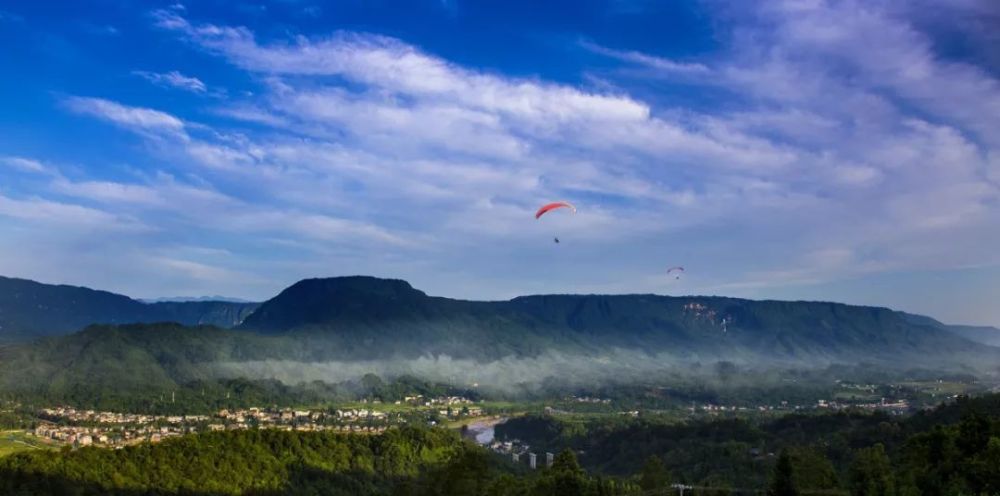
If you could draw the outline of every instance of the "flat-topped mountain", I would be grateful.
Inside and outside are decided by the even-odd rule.
[[[533,354],[546,349],[573,349],[597,353],[610,348],[631,348],[693,356],[747,358],[762,356],[770,358],[839,361],[933,359],[938,356],[981,352],[981,347],[948,331],[946,326],[929,318],[922,322],[890,309],[819,302],[758,301],[723,297],[697,296],[676,297],[642,294],[626,295],[543,295],[518,297],[508,301],[470,301],[429,296],[403,281],[354,276],[300,281],[263,304],[235,328],[267,335],[289,335],[336,340],[342,353],[355,357],[432,354],[492,356]]]
[[[275,297],[265,302],[241,324],[240,328],[272,333],[302,328],[320,327],[347,322],[357,323],[362,322],[374,323],[382,321],[407,320],[439,316],[432,313],[438,310],[437,304],[449,301],[443,298],[434,299],[413,288],[405,281],[361,276],[302,280],[285,289]]]
[[[272,358],[306,361],[380,359],[398,357],[444,356],[480,360],[535,356],[555,352],[598,356],[620,348],[693,360],[774,361],[807,363],[862,362],[939,365],[953,363],[972,365],[999,357],[1000,349],[985,347],[960,336],[939,321],[883,308],[805,301],[760,301],[713,296],[607,295],[542,295],[518,297],[507,301],[472,301],[429,296],[404,281],[361,276],[301,280],[260,305],[223,302],[170,302],[145,304],[121,295],[70,286],[54,286],[16,279],[0,278],[0,319],[4,331],[36,336],[67,334],[92,323],[113,324],[171,321],[189,325],[213,325],[247,333],[277,337],[290,344],[277,347]]]
[[[488,384],[496,388],[549,381],[597,383],[603,380],[645,380],[652,376],[702,374],[716,362],[731,362],[753,370],[826,367],[835,364],[870,364],[878,367],[964,371],[993,370],[1000,361],[1000,349],[964,339],[933,319],[880,308],[821,302],[759,301],[712,296],[606,295],[543,295],[518,297],[507,301],[471,301],[429,296],[403,281],[358,276],[302,280],[255,308],[210,302],[143,304],[119,295],[80,288],[41,285],[28,281],[4,280],[6,289],[19,288],[3,296],[3,323],[33,324],[36,334],[57,334],[89,320],[119,325],[93,325],[77,333],[0,347],[0,391],[38,392],[46,397],[71,399],[90,391],[115,391],[130,395],[181,388],[191,393],[216,379],[275,379],[288,384],[353,380],[370,373],[388,377],[408,375],[444,384]],[[239,322],[233,329],[165,323],[120,325],[146,319],[171,320],[190,323]]]

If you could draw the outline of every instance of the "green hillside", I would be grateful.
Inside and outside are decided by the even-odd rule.
[[[633,382],[678,372],[716,376],[714,364],[736,364],[749,371],[821,368],[833,364],[865,364],[906,370],[918,368],[967,372],[994,368],[1000,361],[1000,350],[968,341],[941,328],[888,309],[817,302],[756,301],[715,297],[670,297],[651,295],[569,295],[527,296],[499,302],[475,302],[427,296],[402,281],[355,277],[301,281],[263,304],[232,331],[205,325],[187,327],[173,323],[90,326],[81,332],[0,347],[0,393],[80,405],[163,407],[165,394],[199,410],[216,407],[237,388],[243,401],[270,402],[295,398],[305,402],[338,394],[331,386],[372,373],[389,378],[410,375],[428,381],[464,387],[477,382],[494,390],[523,391],[523,384]],[[144,305],[100,292],[96,297],[128,305]],[[227,319],[239,315],[226,311]]]
[[[950,331],[966,339],[991,346],[1000,347],[1000,329],[989,326],[973,326],[954,325],[947,326]]]
[[[902,362],[919,359],[926,365],[946,365],[958,355],[970,366],[999,357],[1000,350],[988,350],[931,324],[913,321],[905,314],[887,309],[820,302],[757,301],[717,297],[672,297],[652,295],[552,295],[519,297],[509,301],[482,302],[430,297],[403,281],[360,277],[302,280],[264,303],[236,328],[271,335],[289,334],[334,339],[339,343],[334,355],[356,359],[398,355],[443,354],[495,359],[509,354],[534,355],[551,348],[598,353],[613,348],[639,349],[651,352],[667,351],[675,355],[732,360],[846,361]]]
[[[557,452],[569,448],[581,454],[580,463],[591,471],[615,475],[629,475],[651,458],[659,460],[675,477],[698,486],[762,488],[768,484],[778,454],[786,450],[793,458],[799,489],[830,490],[852,486],[860,453],[878,444],[888,453],[889,477],[893,477],[902,495],[980,494],[998,494],[1000,480],[1000,395],[994,394],[976,398],[959,397],[956,401],[908,417],[858,411],[827,414],[791,414],[763,421],[734,418],[680,422],[655,417],[632,419],[605,417],[582,421],[546,415],[531,415],[514,418],[495,427],[499,439],[517,439],[541,451]]]
[[[537,356],[552,351],[594,356],[616,349],[633,349],[652,354],[667,353],[679,358],[710,361],[859,362],[866,361],[945,366],[960,363],[973,367],[995,360],[1000,350],[978,346],[934,320],[885,309],[820,302],[757,301],[708,296],[671,297],[652,295],[557,295],[525,296],[506,301],[468,301],[429,296],[403,281],[357,276],[299,281],[263,304],[220,302],[167,302],[147,304],[120,295],[71,286],[54,286],[18,279],[0,278],[0,341],[69,334],[92,324],[171,322],[234,328],[256,334],[287,337],[261,357],[308,361],[373,359],[443,355],[480,360]],[[149,352],[164,344],[151,342]],[[234,359],[222,349],[222,360]]]
[[[29,450],[0,458],[0,495],[213,495],[399,495],[577,496],[677,494],[668,488],[673,481],[692,486],[693,494],[771,494],[992,495],[1000,492],[1000,420],[997,394],[977,399],[965,399],[908,417],[856,412],[811,415],[793,414],[760,422],[743,419],[709,419],[681,422],[660,418],[601,417],[581,423],[550,416],[521,416],[497,427],[497,436],[528,442],[533,453],[556,452],[552,466],[529,470],[523,456],[519,463],[463,441],[453,431],[411,427],[395,428],[378,435],[295,432],[254,429],[196,434],[114,450],[90,447],[63,451]],[[781,494],[773,489],[782,484],[790,490]]]
[[[127,323],[173,321],[190,325],[203,324],[230,327],[238,324],[257,307],[255,303],[209,302],[175,302],[147,304],[118,294],[76,286],[44,284],[28,280],[0,276],[0,342],[21,341],[43,336],[54,336],[72,333],[92,324],[123,324]]]
[[[142,445],[121,450],[85,449],[70,453],[20,453],[0,460],[0,491],[4,494],[187,494],[191,495],[288,494],[386,494],[401,484],[418,482],[418,475],[429,473],[474,448],[466,446],[452,433],[442,430],[402,429],[375,436],[259,431],[210,433],[170,440],[158,445]]]

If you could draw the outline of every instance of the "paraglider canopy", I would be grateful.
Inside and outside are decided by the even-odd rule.
[[[667,269],[667,275],[670,275],[671,273],[678,272],[684,272],[685,270],[683,267],[679,266],[675,266]],[[674,278],[676,279],[680,279],[680,275],[679,274]]]
[[[550,211],[562,208],[570,208],[575,214],[577,211],[576,207],[569,203],[570,202],[561,201],[559,202],[555,202],[544,205],[538,209],[535,215],[536,220],[541,217],[541,216]]]

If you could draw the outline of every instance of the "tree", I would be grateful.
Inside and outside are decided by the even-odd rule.
[[[895,494],[895,483],[889,459],[882,444],[877,444],[871,447],[859,450],[850,468],[850,491],[853,496],[891,496]]]
[[[788,450],[782,450],[778,458],[772,477],[768,491],[768,496],[798,496],[798,491],[795,486],[794,477],[794,471],[791,456]]]
[[[575,454],[571,449],[565,449],[554,457],[552,468],[553,472],[564,473],[582,474],[582,470]]]
[[[959,424],[956,445],[959,449],[964,457],[971,457],[986,449],[991,433],[991,423],[988,418],[974,411],[970,411],[964,415]]]
[[[790,456],[794,469],[793,478],[796,488],[801,490],[808,489],[837,489],[838,483],[836,469],[824,453],[812,448],[798,448],[790,450]]]
[[[642,468],[639,479],[639,485],[644,490],[650,490],[664,488],[670,485],[671,477],[669,473],[660,458],[654,456],[650,456]]]
[[[482,449],[470,448],[462,448],[457,453],[443,470],[431,478],[431,485],[428,494],[441,495],[464,494],[483,494],[490,483],[490,475],[488,455]]]
[[[1000,437],[992,437],[988,442],[986,448],[975,458],[971,464],[971,470],[976,476],[976,480],[985,494],[1000,494]]]
[[[552,488],[551,494],[554,496],[578,496],[584,493],[587,485],[587,480],[584,472],[580,466],[574,452],[569,449],[565,449],[554,458],[551,470],[553,477],[551,488]]]

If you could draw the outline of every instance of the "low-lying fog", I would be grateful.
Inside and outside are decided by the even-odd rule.
[[[508,357],[491,361],[453,358],[445,355],[381,360],[308,362],[289,360],[272,360],[233,362],[220,362],[213,364],[213,373],[224,378],[276,379],[288,384],[316,381],[334,383],[356,379],[370,373],[389,379],[406,375],[419,377],[425,380],[459,386],[476,386],[488,389],[506,390],[554,381],[567,385],[590,385],[612,382],[643,382],[653,378],[698,376],[716,379],[723,374],[728,382],[742,380],[736,370],[763,370],[758,360],[728,358],[729,362],[719,362],[717,357],[677,356],[665,353],[651,354],[635,350],[615,349],[599,356],[590,356],[549,352],[533,357]],[[828,366],[832,362],[811,360],[807,362],[785,360],[768,363],[768,369],[789,368],[816,368]]]

